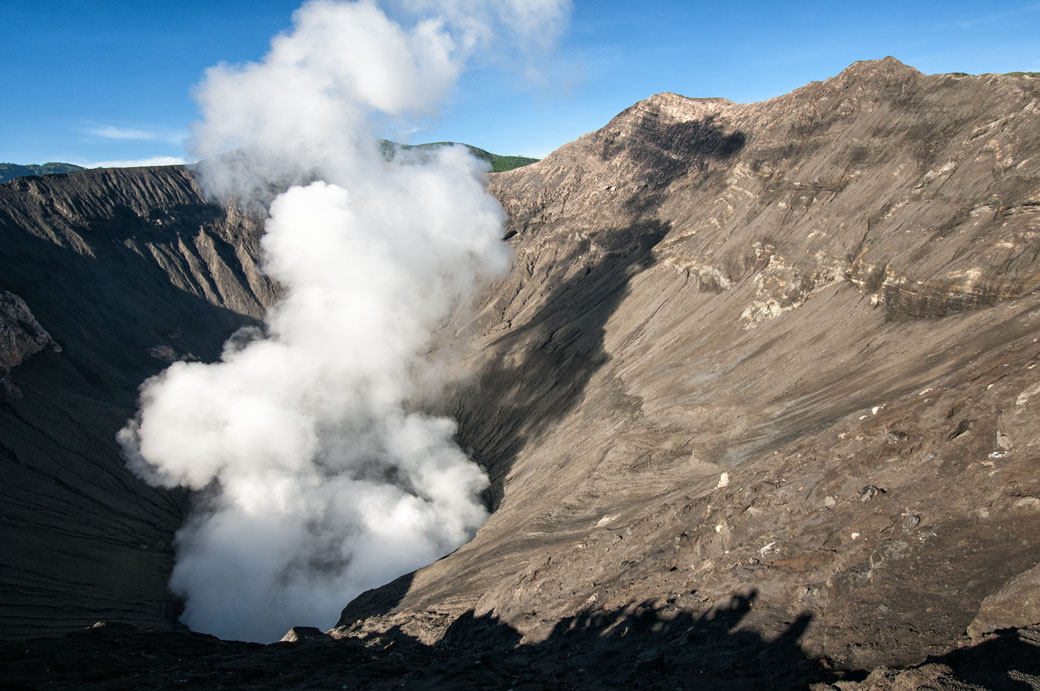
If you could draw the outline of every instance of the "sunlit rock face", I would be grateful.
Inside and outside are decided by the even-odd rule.
[[[432,643],[458,622],[447,643],[466,641],[467,622],[491,626],[504,649],[520,641],[557,651],[562,628],[581,625],[629,646],[625,625],[651,611],[684,631],[724,633],[715,620],[852,669],[913,662],[1004,626],[1022,626],[1025,609],[1008,605],[1027,590],[1040,555],[1040,484],[1036,451],[1040,410],[1040,266],[1040,80],[1027,76],[926,76],[892,59],[857,64],[833,78],[757,105],[657,94],[534,165],[489,177],[488,186],[510,216],[505,233],[516,255],[510,274],[481,292],[476,310],[445,324],[436,347],[466,356],[449,362],[449,399],[429,409],[459,421],[458,443],[488,471],[491,517],[472,541],[433,565],[361,597],[344,610],[336,637],[395,631]],[[82,173],[0,185],[0,289],[19,295],[62,352],[45,348],[10,371],[23,396],[0,407],[4,543],[5,631],[21,637],[109,619],[168,626],[177,608],[164,592],[185,497],[144,486],[125,471],[114,441],[142,379],[176,359],[213,359],[232,330],[261,318],[277,291],[257,270],[260,218],[203,203],[190,172],[174,169]]]
[[[676,612],[699,611],[749,588],[759,596],[742,623],[777,636],[803,613],[811,619],[800,639],[805,649],[852,666],[907,663],[952,646],[976,617],[983,602],[1040,561],[1035,396],[1038,381],[1040,205],[1040,80],[1026,76],[927,76],[892,59],[855,64],[839,75],[760,104],[657,94],[534,165],[492,177],[491,188],[506,208],[517,262],[510,277],[485,296],[479,321],[459,331],[482,346],[459,370],[478,374],[457,387],[454,408],[462,442],[490,471],[495,512],[471,544],[414,575],[405,595],[384,602],[382,616],[346,608],[343,633],[397,625],[429,640],[463,610],[496,617],[537,642],[563,617],[653,600]],[[989,606],[981,620],[992,631],[1003,608]]]

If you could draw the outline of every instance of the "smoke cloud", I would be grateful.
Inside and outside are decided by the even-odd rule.
[[[192,132],[204,182],[214,196],[270,204],[263,245],[265,270],[284,290],[262,329],[244,329],[229,340],[216,364],[178,362],[142,385],[139,414],[118,434],[130,467],[151,484],[199,490],[199,506],[177,537],[177,558],[170,587],[187,600],[183,620],[192,628],[228,638],[274,641],[293,625],[332,626],[343,606],[358,593],[432,561],[468,540],[487,516],[479,497],[488,478],[454,443],[455,422],[419,412],[413,402],[428,391],[433,335],[454,311],[465,308],[478,285],[506,270],[510,258],[502,237],[504,212],[483,187],[484,166],[460,147],[444,147],[418,161],[386,160],[378,146],[378,132],[429,114],[450,91],[465,62],[498,32],[558,32],[569,8],[566,2],[511,2],[447,2],[438,14],[431,3],[408,3],[409,26],[392,21],[375,3],[316,0],[296,10],[292,31],[274,38],[269,53],[259,63],[209,68],[195,95],[205,117]],[[271,201],[271,189],[287,189]]]

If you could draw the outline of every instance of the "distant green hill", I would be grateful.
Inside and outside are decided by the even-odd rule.
[[[0,163],[0,183],[24,176],[58,174],[84,170],[83,167],[68,163],[58,162],[50,162],[42,164],[28,164]],[[494,154],[474,146],[464,145],[477,157],[490,163],[493,172],[503,172],[534,163],[539,159],[522,156],[510,156]],[[455,143],[452,142],[438,142],[416,145],[406,145],[384,140],[380,143],[385,155],[389,158],[395,147],[408,150],[430,150]]]
[[[494,154],[482,149],[466,144],[462,144],[469,149],[474,156],[490,163],[492,168],[492,172],[502,172],[525,166],[538,161],[539,159],[521,156],[509,156]],[[415,145],[405,145],[383,139],[380,144],[385,156],[389,157],[395,148],[399,148],[407,150],[430,150],[455,144],[455,142],[437,142]]]
[[[49,162],[42,164],[28,164],[24,165],[9,163],[0,163],[0,183],[21,177],[33,175],[43,175],[69,173],[74,171],[83,170],[83,168],[73,164],[58,162]]]

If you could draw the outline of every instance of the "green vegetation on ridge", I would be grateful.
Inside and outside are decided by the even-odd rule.
[[[0,183],[24,176],[40,175],[61,174],[82,170],[82,167],[73,164],[58,162],[49,162],[42,164],[28,164],[0,163]]]
[[[462,144],[477,158],[487,161],[491,166],[492,172],[503,172],[531,164],[536,162],[540,159],[522,156],[510,156],[494,154],[480,148],[466,144]],[[415,145],[400,144],[387,140],[383,140],[379,143],[384,154],[388,159],[396,148],[407,150],[431,150],[442,147],[457,144],[453,142],[437,142]]]

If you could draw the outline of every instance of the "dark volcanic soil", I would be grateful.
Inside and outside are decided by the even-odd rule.
[[[517,253],[512,273],[481,296],[477,318],[451,325],[443,337],[464,354],[449,401],[437,406],[460,421],[459,441],[491,474],[493,515],[472,541],[444,559],[351,602],[330,638],[260,647],[181,633],[129,631],[114,624],[54,639],[4,645],[5,677],[26,685],[207,688],[494,687],[799,688],[815,683],[867,688],[1039,688],[1040,581],[1040,80],[1027,75],[927,76],[890,58],[852,66],[840,75],[759,104],[656,94],[534,165],[490,177],[490,187],[509,213],[508,240]],[[35,320],[5,318],[1,456],[4,479],[0,563],[0,621],[10,639],[84,628],[97,619],[168,629],[173,608],[163,590],[184,498],[143,487],[123,469],[111,438],[132,407],[134,387],[172,357],[211,357],[229,331],[260,316],[275,294],[256,269],[259,221],[203,202],[188,172],[172,168],[81,173],[0,184],[0,289],[21,299]]]
[[[531,645],[519,645],[520,633],[489,618],[467,614],[453,622],[439,642],[427,646],[396,629],[362,639],[334,640],[314,629],[289,632],[295,640],[268,645],[226,641],[202,634],[140,631],[125,625],[101,625],[63,637],[0,644],[0,666],[4,671],[4,690],[70,689],[388,689],[510,689],[530,691],[603,688],[622,689],[702,689],[733,690],[810,688],[872,691],[886,689],[1035,689],[1040,676],[1040,627],[995,633],[974,645],[925,660],[921,665],[901,670],[879,668],[871,672],[835,669],[831,661],[810,659],[797,643],[808,622],[806,618],[787,623],[787,629],[773,640],[741,627],[755,599],[753,594],[739,597],[699,618],[642,605],[561,620],[547,640]]]
[[[190,172],[173,166],[165,168],[84,171],[70,175],[23,178],[0,185],[0,306],[23,300],[29,313],[0,307],[0,569],[0,630],[4,638],[63,632],[106,618],[151,627],[169,627],[177,609],[164,589],[173,560],[172,537],[183,518],[187,496],[149,488],[127,471],[113,436],[136,408],[136,392],[142,381],[178,358],[215,358],[225,338],[240,326],[256,323],[274,292],[256,268],[260,222],[204,202]]]

